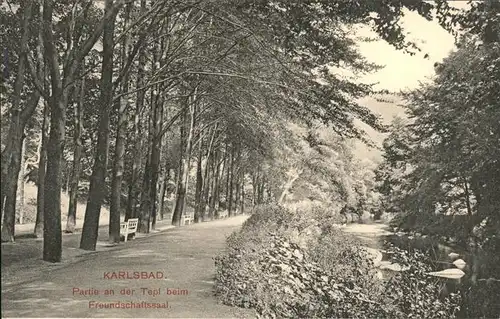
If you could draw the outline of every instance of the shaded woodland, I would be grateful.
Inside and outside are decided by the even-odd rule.
[[[378,117],[357,102],[359,98],[375,93],[373,87],[335,74],[331,69],[342,68],[359,73],[374,71],[380,67],[366,60],[356,49],[356,26],[369,24],[383,40],[410,54],[423,54],[415,44],[407,41],[398,21],[406,10],[415,11],[427,19],[436,19],[451,32],[460,26],[471,38],[482,39],[485,65],[478,63],[492,74],[476,84],[477,89],[490,82],[488,92],[498,92],[498,1],[488,1],[474,5],[470,11],[456,11],[444,1],[314,1],[300,2],[278,1],[187,1],[107,0],[98,2],[70,0],[18,1],[13,0],[1,5],[2,81],[2,142],[1,173],[2,241],[14,241],[16,222],[23,222],[23,210],[19,208],[18,191],[28,179],[37,184],[35,235],[44,239],[43,260],[60,262],[62,231],[74,232],[77,216],[84,216],[80,248],[95,251],[102,205],[109,207],[109,241],[119,243],[121,219],[140,218],[139,231],[147,233],[170,212],[173,225],[179,225],[186,210],[193,210],[195,223],[218,218],[220,211],[227,209],[229,216],[263,203],[297,200],[297,194],[310,199],[365,208],[387,209],[393,198],[378,203],[374,172],[367,172],[353,159],[349,139],[367,140],[362,129],[354,124],[355,118],[380,131],[387,131]],[[473,148],[477,158],[488,158],[477,172],[476,159],[467,157],[469,165],[447,166],[447,180],[473,191],[482,217],[498,215],[498,166],[498,94],[492,96],[494,115],[482,114],[481,119],[492,121],[487,132],[479,130],[472,138],[486,143]],[[456,119],[426,109],[447,96],[430,90],[410,95],[414,114],[425,113],[432,121],[456,123]],[[455,90],[456,77],[449,78],[453,64],[459,64],[470,54],[463,50],[450,58],[438,74],[450,90]],[[68,211],[61,211],[61,191],[69,195]],[[455,145],[455,135],[444,135],[440,144]],[[416,156],[412,160],[435,167],[436,163]],[[413,149],[420,154],[438,154],[432,149]],[[431,124],[423,118],[414,123],[427,129]],[[77,202],[86,200],[85,211],[77,211]],[[62,215],[68,216],[66,226],[61,225]],[[447,114],[466,114],[454,109]],[[462,149],[477,144],[464,142]],[[446,133],[457,129],[446,126]],[[473,73],[475,64],[466,70]],[[453,155],[461,164],[463,158]]]

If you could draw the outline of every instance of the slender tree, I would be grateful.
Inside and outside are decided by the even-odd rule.
[[[86,250],[95,250],[97,241],[100,213],[102,204],[105,194],[105,180],[108,161],[109,127],[109,122],[110,112],[113,105],[113,85],[112,81],[113,71],[113,58],[115,14],[106,24],[103,34],[103,54],[101,80],[101,99],[100,97],[101,110],[99,121],[98,137],[95,157],[86,209],[84,222],[80,245],[80,248]],[[105,15],[109,14],[113,8],[113,0],[105,0]]]

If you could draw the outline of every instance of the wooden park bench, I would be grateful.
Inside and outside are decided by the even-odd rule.
[[[134,218],[132,219],[128,219],[128,221],[120,223],[120,236],[124,236],[124,241],[126,242],[127,240],[129,235],[131,235],[135,236],[137,230],[138,224],[138,218]]]
[[[227,218],[228,216],[228,211],[226,210],[224,210],[219,213],[219,218]]]
[[[190,224],[192,224],[194,221],[194,217],[192,213],[185,213],[187,214],[183,215],[183,225]]]

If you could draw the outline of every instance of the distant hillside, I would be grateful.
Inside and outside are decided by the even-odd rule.
[[[404,116],[404,109],[399,105],[403,102],[400,97],[392,95],[385,95],[383,96],[372,96],[366,97],[360,100],[360,104],[365,106],[376,114],[380,115],[384,124],[390,124],[393,119],[397,116],[402,117]],[[375,162],[379,161],[381,157],[381,150],[376,148],[370,147],[359,141],[354,142],[355,147],[354,154],[360,159],[368,159]],[[358,125],[366,131],[368,136],[373,143],[379,147],[382,147],[382,144],[387,134],[377,132],[361,121],[356,121],[357,126]]]

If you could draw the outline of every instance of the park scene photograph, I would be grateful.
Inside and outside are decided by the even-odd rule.
[[[1,318],[279,318],[500,319],[500,0],[4,0],[0,1],[1,294]]]

